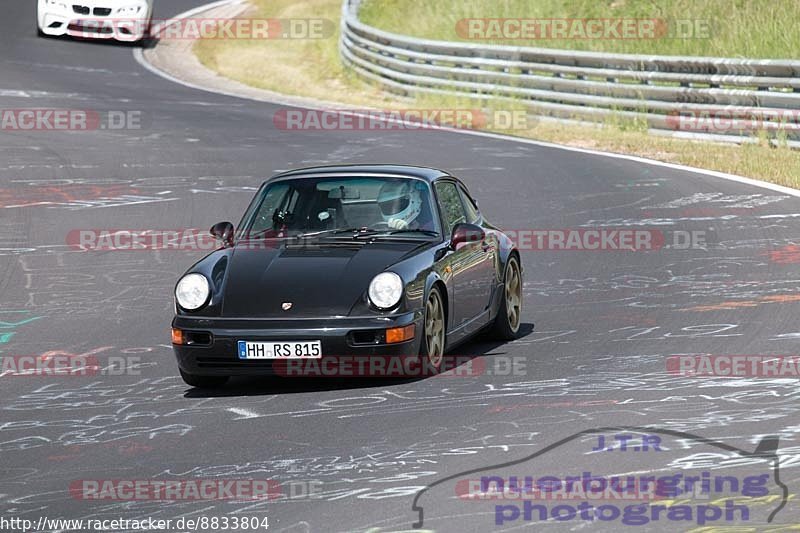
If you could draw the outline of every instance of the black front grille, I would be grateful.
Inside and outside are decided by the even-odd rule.
[[[73,5],[72,7],[74,12],[77,14],[86,15],[90,14],[91,9],[87,6],[77,5]]]
[[[112,11],[111,8],[101,8],[97,7],[99,8],[94,8],[93,13],[98,16],[106,16],[110,15],[111,11]]]
[[[67,27],[71,31],[89,33],[108,34],[112,34],[114,30],[108,27],[101,27],[103,28],[85,26],[76,23],[72,23]]]
[[[184,331],[185,344],[190,345],[197,345],[210,346],[212,343],[212,337],[210,333],[206,332]]]
[[[381,335],[384,330],[357,330],[350,333],[350,343],[354,345],[372,345],[384,342]]]
[[[200,356],[196,358],[196,363],[199,368],[208,368],[223,369],[240,370],[243,368],[256,368],[264,370],[271,374],[273,361],[269,360],[245,360],[227,357]]]

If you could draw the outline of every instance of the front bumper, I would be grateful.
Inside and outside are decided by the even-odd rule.
[[[334,360],[354,357],[359,358],[415,357],[419,354],[422,335],[422,310],[401,315],[386,317],[354,317],[323,319],[230,319],[175,316],[171,327],[179,329],[196,342],[192,344],[172,345],[179,367],[186,373],[203,376],[269,375],[287,375],[287,361],[238,359],[238,340],[275,342],[320,340],[322,345],[322,360],[309,360],[315,366],[330,363]],[[390,344],[374,342],[376,333],[387,329],[407,326],[415,324],[415,334],[412,340]],[[290,369],[306,361],[289,360]],[[325,365],[329,369],[336,366]]]
[[[93,39],[115,39],[119,41],[132,42],[138,41],[146,37],[149,33],[151,16],[148,9],[140,15],[128,16],[117,16],[113,14],[107,16],[83,15],[73,13],[71,2],[66,9],[56,8],[49,8],[39,15],[39,25],[42,32],[47,35],[54,36],[68,35],[73,37]]]

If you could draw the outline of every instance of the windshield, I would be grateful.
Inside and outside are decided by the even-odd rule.
[[[360,233],[410,236],[424,238],[439,234],[438,218],[434,214],[429,183],[418,179],[395,177],[325,177],[321,178],[301,178],[278,181],[269,185],[260,192],[239,236],[246,239],[261,238],[278,238],[298,236],[330,236],[339,234]]]

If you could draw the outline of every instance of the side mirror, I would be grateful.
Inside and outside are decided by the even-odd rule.
[[[219,222],[213,226],[210,230],[211,235],[222,241],[225,247],[233,246],[234,227],[231,222]]]
[[[452,231],[450,242],[450,247],[455,251],[460,245],[465,244],[481,242],[485,239],[485,232],[481,227],[473,224],[462,223],[455,226]]]

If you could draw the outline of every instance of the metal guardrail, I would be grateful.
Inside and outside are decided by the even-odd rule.
[[[344,0],[342,8],[340,51],[343,61],[363,77],[378,83],[390,91],[405,94],[426,93],[456,95],[482,100],[489,98],[507,100],[526,107],[531,114],[559,119],[597,122],[612,118],[645,121],[649,128],[682,136],[739,142],[754,138],[754,130],[764,130],[771,136],[784,135],[791,147],[800,147],[800,60],[764,60],[618,54],[427,40],[390,33],[364,24],[358,18],[359,0]]]

